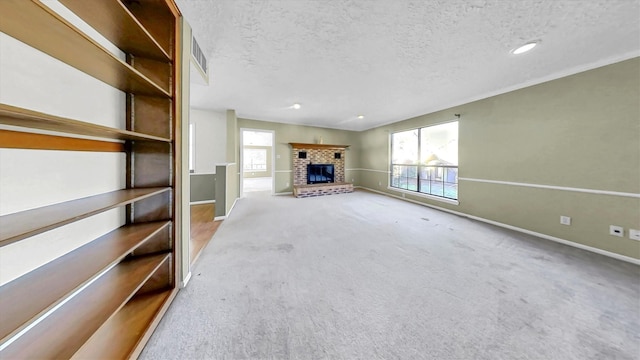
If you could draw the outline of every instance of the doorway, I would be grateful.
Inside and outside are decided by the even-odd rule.
[[[241,145],[240,163],[241,169],[240,184],[242,197],[251,196],[267,196],[274,194],[274,172],[275,158],[273,149],[274,139],[274,131],[268,130],[246,129],[241,129],[240,139]]]

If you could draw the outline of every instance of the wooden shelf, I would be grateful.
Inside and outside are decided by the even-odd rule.
[[[97,331],[78,352],[74,354],[73,359],[89,359],[98,354],[105,359],[121,359],[136,358],[141,351],[146,339],[141,338],[141,334],[148,333],[148,329],[154,326],[159,320],[168,307],[178,290],[169,290],[159,293],[136,296],[132,299],[116,314]]]
[[[345,149],[349,147],[351,145],[342,145],[320,144],[298,143],[289,143],[292,147],[294,149]]]
[[[175,21],[181,17],[180,12],[175,4],[174,0],[120,0],[167,53],[171,54],[178,48],[180,41],[178,40],[180,36],[177,31],[178,25]]]
[[[21,212],[0,216],[0,246],[4,246],[28,237],[62,226],[99,213],[171,190],[165,186],[157,188],[141,188],[120,190],[74,200]]]
[[[13,358],[39,359],[46,358],[70,358],[103,324],[123,307],[135,293],[153,274],[159,268],[169,260],[170,253],[137,258],[123,262],[115,266],[34,326],[0,352],[0,358],[6,359]]]
[[[0,103],[0,124],[10,125],[36,129],[99,137],[110,139],[127,140],[154,141],[170,142],[171,139],[138,133],[131,131],[118,129],[65,118]]]
[[[115,230],[39,268],[0,287],[0,308],[4,314],[0,323],[0,344],[22,330],[39,317],[63,301],[71,294],[112,266],[117,263],[146,241],[167,227],[170,221],[128,225]]]
[[[120,1],[88,0],[61,0],[60,2],[81,18],[108,40],[125,52],[128,53],[161,61],[170,61],[171,57],[158,43],[152,36]]]
[[[172,94],[167,90],[162,88],[118,58],[38,0],[1,0],[0,5],[0,12],[3,18],[0,24],[0,31],[48,54],[53,57],[110,85],[123,91],[136,94],[169,98]]]
[[[78,151],[107,152],[125,152],[125,144],[122,142],[117,142],[83,139],[77,138],[33,133],[18,131],[0,130],[0,148],[28,149],[47,150]]]

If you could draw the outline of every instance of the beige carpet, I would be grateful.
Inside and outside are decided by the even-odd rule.
[[[557,359],[640,359],[640,267],[623,262],[372,193],[359,191],[349,194],[303,199],[279,196],[241,199],[203,252],[187,288],[181,291],[142,354],[141,359]]]
[[[263,177],[259,178],[243,178],[243,192],[246,193],[258,192],[262,192],[270,194],[272,193],[273,179],[272,177]]]

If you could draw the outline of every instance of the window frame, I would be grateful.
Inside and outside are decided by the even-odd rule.
[[[455,173],[455,182],[450,183],[445,180],[450,176],[447,176],[448,169],[455,169],[459,172],[459,161],[457,165],[427,165],[422,162],[422,130],[435,126],[457,122],[458,124],[458,141],[459,139],[459,119],[447,121],[429,125],[395,131],[389,133],[389,160],[388,183],[387,189],[394,191],[401,192],[403,197],[407,194],[431,199],[455,205],[459,205],[459,193],[458,189],[459,179],[459,174]],[[393,162],[394,158],[393,150],[394,148],[394,135],[403,132],[414,131],[417,130],[418,142],[417,154],[418,158],[416,164],[402,164]],[[440,182],[442,183],[442,195],[434,194],[430,192],[422,192],[422,181],[428,181],[430,189],[434,181],[429,177],[426,179],[420,175],[428,169],[434,169],[442,174]],[[415,180],[415,190],[410,189],[409,181],[407,181],[406,187],[400,187],[399,184],[394,185],[394,178],[397,178],[397,167],[411,167],[415,168],[415,177],[410,177]],[[456,190],[456,198],[445,196],[446,183],[455,184]]]
[[[189,162],[189,173],[191,174],[195,173],[195,162],[196,164],[195,158],[196,154],[195,133],[195,123],[189,123],[189,136],[188,134],[189,142],[189,153],[188,155],[189,159],[188,164]]]

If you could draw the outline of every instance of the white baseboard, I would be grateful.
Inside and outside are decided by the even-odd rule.
[[[640,259],[638,259],[596,248],[552,236],[521,228],[468,214],[452,210],[402,197],[361,186],[354,187],[391,197],[417,204],[471,219],[483,222],[504,228],[531,235],[584,250],[638,265],[640,265]]]
[[[180,287],[183,288],[185,288],[190,280],[192,274],[193,273],[189,272],[186,277],[181,283]]]
[[[214,203],[217,201],[215,200],[204,200],[202,201],[198,201],[190,202],[190,205],[196,205],[207,204]]]
[[[278,193],[275,193],[272,195],[277,196],[282,196],[291,195],[294,193],[292,192],[282,192]]]
[[[214,217],[214,221],[224,220],[230,216],[236,204],[239,199],[240,198],[236,198],[233,203],[227,215],[223,216],[218,216]]]
[[[227,215],[227,217],[230,216],[236,204],[239,199],[240,198],[236,198],[233,203]]]

